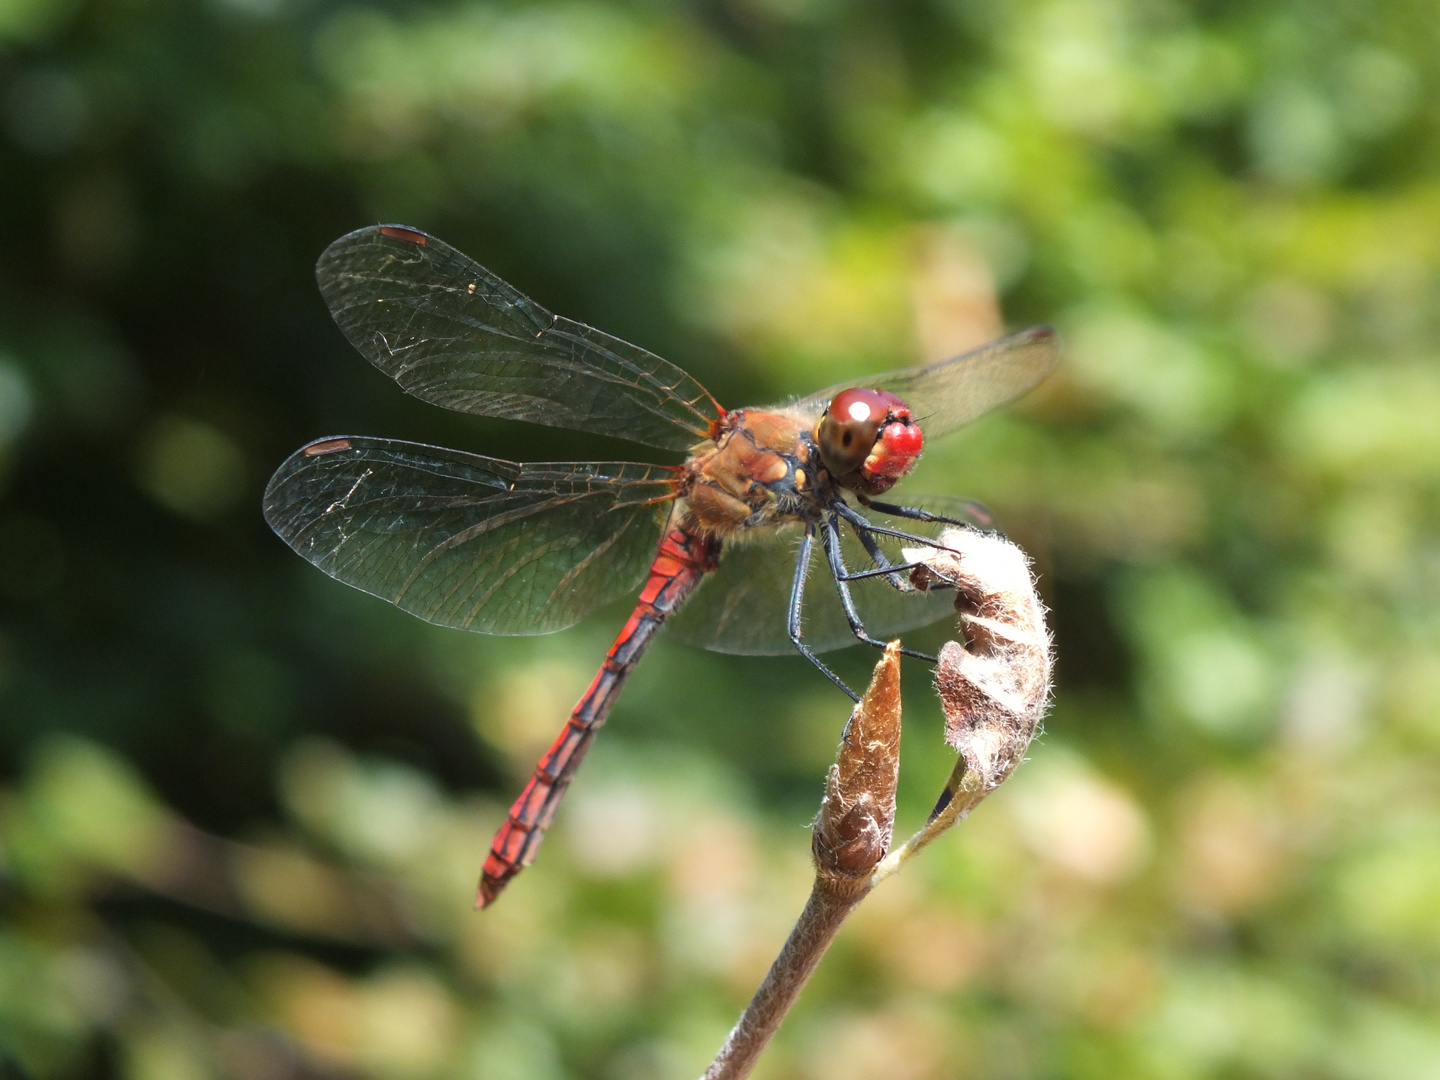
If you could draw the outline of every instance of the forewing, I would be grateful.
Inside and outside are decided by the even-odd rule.
[[[375,226],[353,232],[331,243],[316,264],[317,281],[336,322],[356,349],[410,394],[437,405],[464,412],[588,431],[683,452],[705,437],[721,411],[707,392],[684,371],[647,351],[579,323],[552,314],[458,251],[420,231],[401,226]]]
[[[786,626],[800,533],[794,528],[724,545],[718,566],[670,623],[670,631],[687,643],[719,652],[747,655],[782,655],[794,651]],[[884,640],[954,614],[954,592],[947,589],[927,593],[899,592],[879,577],[850,582],[850,591],[869,634]],[[816,537],[803,602],[802,641],[819,653],[857,643],[845,617],[827,559]],[[915,504],[936,513],[969,520],[976,505],[965,500],[928,497]],[[851,573],[870,569],[872,564],[848,525],[842,525],[842,552]],[[943,527],[866,512],[866,517],[885,527],[928,536],[937,534]],[[900,550],[907,542],[881,537],[880,545],[892,563],[901,562]]]
[[[1016,400],[1044,380],[1055,368],[1059,359],[1058,336],[1050,327],[1034,327],[949,359],[934,364],[888,372],[833,386],[803,399],[792,406],[802,414],[817,417],[841,390],[856,386],[888,390],[901,398],[910,408],[927,438],[936,438],[996,408]]]
[[[294,550],[335,579],[389,601],[431,623],[494,634],[540,634],[568,627],[602,604],[637,589],[655,553],[660,530],[674,492],[672,471],[658,466],[617,462],[521,464],[395,440],[352,437],[317,441],[296,452],[275,472],[264,495],[267,522]]]

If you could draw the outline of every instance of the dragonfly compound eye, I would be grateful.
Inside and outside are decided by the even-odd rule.
[[[843,485],[870,494],[877,494],[887,489],[909,469],[920,452],[922,441],[920,429],[914,425],[909,408],[895,395],[883,390],[853,388],[842,391],[834,398],[818,425],[816,436],[821,456],[826,465]]]

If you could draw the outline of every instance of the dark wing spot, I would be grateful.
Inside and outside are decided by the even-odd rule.
[[[379,231],[382,236],[414,244],[418,246],[424,246],[428,241],[428,236],[420,231],[401,226],[382,226]]]
[[[303,453],[308,457],[316,457],[350,449],[351,445],[350,440],[343,438],[337,438],[316,442],[303,448]]]

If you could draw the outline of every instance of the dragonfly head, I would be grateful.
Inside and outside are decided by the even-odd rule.
[[[894,394],[879,389],[851,388],[836,395],[817,424],[815,438],[823,462],[841,485],[866,495],[878,495],[888,490],[912,468],[923,447],[923,435],[908,406]]]

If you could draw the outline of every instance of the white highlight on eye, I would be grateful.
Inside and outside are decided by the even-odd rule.
[[[847,411],[852,420],[859,422],[867,421],[870,417],[871,413],[871,408],[866,402],[860,401],[855,401],[850,404]]]

